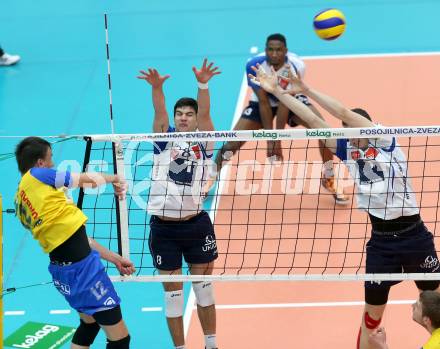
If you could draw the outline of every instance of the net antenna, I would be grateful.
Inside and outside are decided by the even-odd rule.
[[[108,89],[109,99],[110,121],[111,129],[111,133],[114,134],[115,132],[113,113],[112,102],[112,98],[111,79],[111,75],[110,54],[109,45],[108,24],[108,20],[106,12],[104,15],[105,26],[106,42],[106,51],[107,67]]]
[[[128,219],[126,199],[115,198],[116,217],[117,223],[118,245],[118,251],[121,256],[128,259],[130,254],[129,247]],[[113,112],[111,75],[110,54],[109,44],[108,23],[107,13],[104,13],[105,30],[106,38],[106,47],[107,69],[108,85],[110,120],[111,130],[113,136],[115,132]],[[113,162],[113,166],[114,174],[119,176],[125,179],[124,166],[124,154],[122,144],[120,141],[112,140]]]

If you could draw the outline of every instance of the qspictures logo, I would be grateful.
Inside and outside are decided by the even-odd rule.
[[[15,332],[5,339],[4,344],[6,347],[30,349],[56,349],[62,347],[67,342],[68,342],[75,332],[77,328],[61,326],[50,324],[32,322],[28,322]]]

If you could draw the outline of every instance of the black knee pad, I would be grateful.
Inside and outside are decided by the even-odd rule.
[[[97,323],[101,325],[108,326],[117,324],[118,322],[122,320],[122,315],[120,306],[119,305],[114,308],[107,310],[96,312],[93,316]]]
[[[100,329],[100,325],[96,322],[90,323],[91,324],[85,323],[81,318],[80,320],[80,324],[73,336],[72,341],[72,343],[81,346],[85,346],[87,347],[91,345],[94,341]]]
[[[438,281],[432,280],[434,281],[428,280],[424,281],[418,280],[419,281],[415,281],[417,288],[423,291],[430,290],[434,291],[435,290],[439,287],[440,283],[440,281]]]
[[[391,286],[385,286],[383,287],[375,287],[373,288],[365,287],[365,301],[367,304],[374,305],[383,305],[387,303],[390,290]]]
[[[129,349],[130,339],[130,335],[127,335],[126,337],[116,341],[112,341],[108,340],[106,348],[109,349]]]

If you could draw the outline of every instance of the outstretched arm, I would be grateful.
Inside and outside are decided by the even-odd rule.
[[[71,181],[69,187],[76,188],[74,187],[91,188],[95,188],[99,186],[110,182],[113,186],[115,195],[122,199],[125,197],[126,189],[126,184],[125,180],[117,175],[111,175],[102,173],[92,172],[87,172],[83,173],[71,173]]]
[[[214,130],[214,127],[210,113],[210,98],[208,86],[208,82],[213,76],[222,73],[218,71],[218,67],[213,67],[214,63],[212,62],[208,63],[207,59],[205,57],[202,67],[198,70],[195,66],[192,69],[198,82],[198,94],[197,99],[198,105],[197,122],[199,130],[208,131]]]
[[[258,75],[255,77],[251,77],[266,91],[276,96],[280,101],[283,104],[298,116],[306,124],[313,128],[331,128],[328,124],[305,105],[289,94],[278,85],[278,79],[274,69],[272,68],[271,74],[267,74],[260,66],[252,68]],[[336,139],[326,139],[326,147],[335,153],[336,149]],[[292,81],[293,88],[289,91],[295,94],[299,93],[303,93],[301,86],[295,85],[295,81]],[[297,79],[298,81],[302,80]]]
[[[314,128],[329,128],[330,126],[316,115],[306,106],[291,95],[286,93],[279,85],[277,76],[273,68],[271,73],[266,73],[259,65],[253,69],[257,76],[251,76],[257,84],[258,83],[266,91],[275,95],[280,101],[280,102],[286,106],[306,123]],[[295,94],[302,93],[299,88],[295,88]],[[292,88],[289,92],[293,92]]]
[[[167,132],[169,125],[169,118],[168,114],[166,110],[165,101],[165,97],[163,91],[163,83],[171,76],[169,75],[161,76],[156,69],[149,68],[147,72],[142,70],[139,72],[143,75],[137,77],[138,79],[142,79],[148,82],[152,87],[152,95],[153,105],[155,110],[155,114],[153,124],[153,132]]]
[[[121,275],[129,275],[133,274],[136,270],[132,262],[129,260],[111,251],[97,242],[97,241],[92,238],[89,238],[89,243],[91,248],[95,250],[99,253],[101,258],[115,265]]]
[[[344,105],[334,98],[308,86],[300,79],[290,74],[290,81],[293,87],[294,88],[287,93],[299,93],[295,91],[301,90],[299,92],[309,97],[314,100],[322,107],[334,116],[350,127],[373,127],[374,125],[371,121],[360,115],[352,111],[346,107]]]
[[[264,70],[259,67],[255,67],[253,69],[256,73],[256,77],[252,77],[266,91],[275,95],[280,101],[280,102],[286,106],[294,113],[306,124],[313,128],[331,128],[325,121],[320,118],[309,108],[292,96],[286,93],[278,84],[278,79],[273,67],[271,74],[264,73]],[[326,146],[334,152],[336,148],[336,140],[330,139],[326,141]],[[294,87],[290,92],[296,92],[293,94],[303,93],[299,86],[295,86],[293,81],[292,83]]]

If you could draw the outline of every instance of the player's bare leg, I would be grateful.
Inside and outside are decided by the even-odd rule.
[[[205,338],[205,344],[207,349],[213,349],[217,348],[216,339],[216,312],[213,291],[213,287],[211,282],[194,282],[193,287],[197,302],[197,312],[203,331]],[[209,263],[197,264],[190,264],[190,271],[192,275],[211,275],[213,271],[214,261]]]
[[[370,349],[368,341],[369,336],[380,324],[383,314],[385,310],[386,304],[382,305],[375,305],[365,304],[360,331],[358,336],[357,343],[357,349]]]
[[[183,282],[164,282],[163,285],[165,291],[166,297],[166,317],[169,330],[175,347],[185,346],[184,330],[183,321]],[[160,275],[181,275],[181,269],[177,270],[171,271],[159,270]]]

